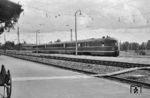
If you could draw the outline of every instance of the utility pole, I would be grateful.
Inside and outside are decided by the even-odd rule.
[[[18,42],[18,46],[20,43],[20,36],[19,25],[17,28],[17,32]]]
[[[38,32],[36,30],[36,53],[38,53],[38,45],[37,34]]]
[[[38,53],[38,33],[40,33],[40,31],[38,29],[36,32],[36,47],[37,45],[36,49],[36,53]]]
[[[77,10],[75,13],[75,43],[76,41],[75,46],[76,46],[75,49],[75,55],[78,55],[78,43],[77,40],[78,42],[77,37],[77,15],[78,11],[80,16],[81,14],[81,10]]]
[[[19,25],[17,28],[17,33],[18,45],[18,50],[20,50],[20,36]]]
[[[4,42],[6,45],[6,37],[4,33]]]
[[[5,44],[4,49],[5,54],[6,52],[6,37],[4,33],[4,46]]]
[[[71,32],[70,38],[71,36],[71,43],[73,39],[72,38],[72,29],[70,29],[70,34]]]

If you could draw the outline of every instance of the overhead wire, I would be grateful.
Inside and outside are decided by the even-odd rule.
[[[45,15],[43,15],[47,18],[52,17],[56,19],[57,19],[57,18],[62,16],[62,12],[60,15],[60,12],[51,11],[44,9],[38,7],[28,6],[30,8],[35,9],[35,10],[44,12]],[[118,17],[118,22],[121,22],[121,17],[127,18],[132,16],[130,15],[131,16],[127,15],[125,16],[118,16],[120,17],[116,16]],[[133,19],[132,17],[133,21],[134,24],[136,22],[135,17],[136,16],[140,16],[138,15],[132,15]],[[142,13],[142,15],[150,15],[150,12],[144,12],[146,13]],[[89,15],[90,18],[91,16],[91,20],[94,21],[94,18],[92,18],[96,15]],[[69,15],[69,16],[73,14],[67,13],[63,13],[63,15]],[[146,18],[146,23],[149,24],[149,20],[147,19]],[[52,15],[49,14],[56,14],[52,16]],[[72,13],[73,13],[73,12],[72,11]],[[98,14],[98,16],[99,16],[99,15]]]

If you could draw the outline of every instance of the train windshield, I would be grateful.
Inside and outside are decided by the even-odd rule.
[[[117,45],[117,41],[115,40],[105,40],[104,43],[105,46],[116,46]]]

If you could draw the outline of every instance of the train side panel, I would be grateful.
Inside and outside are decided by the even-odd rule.
[[[78,42],[78,54],[84,54],[93,55],[108,56],[119,56],[119,51],[118,44],[117,40],[111,39],[108,38],[108,39],[95,40],[85,41]],[[36,52],[38,49],[38,52],[47,53],[60,53],[71,54],[75,54],[75,42],[70,42],[68,43],[61,43],[46,45],[40,45],[37,47],[35,45],[34,49],[37,48]]]

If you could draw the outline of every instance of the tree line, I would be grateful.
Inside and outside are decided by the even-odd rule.
[[[128,42],[128,41],[120,43],[120,50],[122,51],[135,50],[135,51],[138,50],[150,50],[150,40],[146,41],[148,42],[143,42],[140,44],[136,42]]]
[[[5,43],[0,45],[0,49],[7,50],[16,50],[21,49],[22,45],[22,44],[26,44],[24,43],[15,44],[14,41],[6,41]]]

